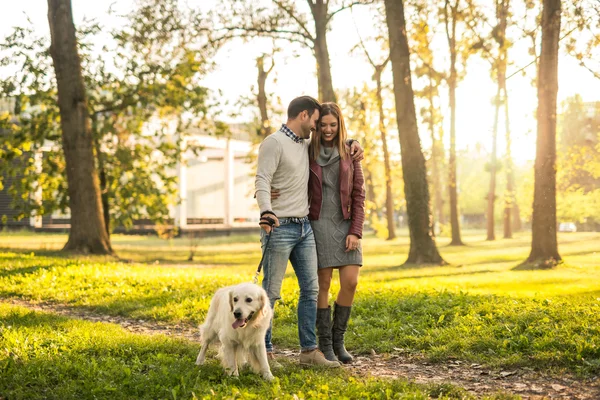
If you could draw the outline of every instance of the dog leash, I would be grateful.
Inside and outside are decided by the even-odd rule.
[[[265,220],[268,222],[262,222],[258,225],[267,224],[271,227],[271,233],[268,235],[264,250],[256,272],[254,276],[253,281],[254,284],[258,284],[258,280],[260,273],[262,269],[264,258],[267,252],[270,239],[273,232],[275,221],[275,220],[269,217],[265,217],[261,218],[261,220]]]

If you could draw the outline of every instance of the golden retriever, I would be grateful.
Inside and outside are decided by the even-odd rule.
[[[197,366],[203,364],[205,360],[205,354],[210,343],[217,339],[221,342],[220,356],[223,367],[230,376],[239,376],[239,368],[247,361],[254,372],[262,375],[264,379],[271,381],[273,377],[268,362],[265,344],[265,335],[270,323],[272,312],[267,294],[260,286],[252,283],[244,283],[219,289],[212,298],[205,322],[200,327],[202,346],[196,361]]]

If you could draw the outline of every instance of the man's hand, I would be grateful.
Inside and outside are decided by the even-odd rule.
[[[264,230],[266,234],[270,234],[273,228],[275,227],[279,227],[280,225],[278,218],[275,215],[270,213],[265,213],[261,218],[259,223],[260,227]]]
[[[364,151],[358,141],[354,140],[351,145],[350,150],[353,160],[358,161],[362,161],[364,158]]]
[[[355,235],[351,234],[347,236],[346,241],[346,252],[357,250],[359,246],[359,243],[360,239]]]

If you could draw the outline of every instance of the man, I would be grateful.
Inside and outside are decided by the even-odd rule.
[[[255,186],[257,200],[261,215],[261,241],[265,255],[263,267],[264,278],[262,284],[268,295],[273,308],[280,295],[281,287],[288,261],[292,264],[301,290],[298,305],[298,330],[301,349],[300,363],[307,365],[322,365],[330,367],[341,367],[338,362],[327,360],[317,347],[315,330],[317,307],[318,283],[316,246],[311,226],[307,216],[309,209],[308,192],[309,162],[308,149],[311,132],[316,130],[316,124],[319,118],[321,106],[317,100],[309,96],[303,96],[294,99],[289,105],[287,123],[263,141],[259,149],[258,164]],[[266,348],[270,359],[273,360],[272,323],[265,337]],[[352,152],[355,158],[362,158],[362,151],[356,142],[352,141]],[[279,197],[271,200],[271,189],[279,191]],[[268,248],[265,248],[269,236]]]

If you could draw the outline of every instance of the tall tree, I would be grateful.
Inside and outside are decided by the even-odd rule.
[[[62,145],[65,156],[71,218],[71,227],[69,233],[69,238],[64,250],[98,254],[110,254],[112,250],[104,222],[98,177],[94,163],[93,139],[87,110],[86,95],[79,56],[70,0],[48,0],[48,16],[51,38],[50,52],[53,60],[57,83],[62,135]]]
[[[433,195],[432,208],[435,222],[441,226],[445,223],[443,186],[444,162],[445,154],[443,140],[444,133],[443,128],[443,118],[439,103],[440,97],[439,88],[446,77],[436,69],[432,46],[435,33],[433,29],[434,25],[430,22],[433,18],[433,3],[427,2],[414,5],[416,12],[411,13],[415,18],[411,37],[412,41],[410,45],[413,50],[412,53],[416,56],[414,74],[422,81],[421,90],[415,90],[415,96],[423,100],[423,105],[420,111],[423,123],[428,127],[432,145],[430,155],[427,166],[430,173],[431,180],[430,184]]]
[[[219,5],[221,18],[223,27],[218,30],[227,32],[223,37],[241,36],[245,37],[266,36],[298,43],[311,50],[316,60],[319,98],[322,101],[336,101],[332,77],[327,35],[333,17],[340,12],[360,4],[371,4],[373,0],[352,1],[344,0],[306,0],[309,9],[304,9],[302,2],[290,0],[270,0],[271,7],[265,7],[264,2],[259,0],[249,0],[242,2],[235,0],[230,0],[227,6]]]
[[[539,267],[552,267],[562,260],[558,251],[556,209],[556,125],[558,78],[558,60],[559,40],[561,21],[561,0],[543,0],[542,21],[542,42],[537,83],[538,87],[537,134],[534,193],[532,221],[532,244],[530,254],[526,262]]]
[[[386,211],[388,235],[387,240],[392,240],[396,238],[395,228],[394,207],[394,202],[392,184],[392,176],[390,156],[388,148],[388,142],[387,133],[383,103],[382,74],[390,60],[389,53],[386,59],[382,61],[375,61],[373,56],[369,52],[359,32],[360,45],[369,63],[373,69],[373,79],[376,85],[376,97],[378,117],[378,125],[381,139],[384,158],[386,194]]]
[[[410,234],[410,245],[409,254],[406,262],[413,264],[445,264],[437,249],[433,232],[429,193],[424,156],[422,150],[418,130],[411,78],[410,57],[408,42],[403,0],[385,0],[386,20],[389,33],[390,57],[392,68],[397,120],[400,141],[405,195],[407,203],[408,222]]]
[[[505,239],[512,238],[513,229],[518,229],[520,225],[515,223],[515,219],[519,219],[518,205],[516,203],[514,176],[514,166],[512,158],[512,141],[510,128],[508,95],[505,81],[503,85],[505,117],[505,131],[506,151],[505,158],[506,180],[506,187],[504,196],[503,231],[503,236]],[[503,76],[506,80],[506,75]]]
[[[484,58],[490,62],[493,77],[496,81],[497,91],[494,100],[495,110],[492,134],[492,145],[491,160],[489,164],[490,177],[487,198],[487,240],[495,240],[495,215],[496,185],[498,166],[497,145],[499,130],[500,109],[504,104],[505,110],[505,122],[507,141],[507,158],[510,158],[510,132],[508,114],[508,106],[506,84],[506,73],[508,62],[508,50],[510,46],[510,42],[506,36],[509,14],[510,0],[495,0],[495,21],[490,24],[483,13],[477,12],[479,16],[477,20],[492,26],[489,39],[482,39],[473,21],[468,21],[468,25],[479,41],[475,47],[480,48]],[[510,232],[510,211],[512,190],[507,189],[505,193],[505,222],[508,215],[508,229]],[[510,176],[507,177],[507,185],[511,186]],[[508,159],[507,164],[512,163]],[[508,168],[508,174],[510,175],[510,169]],[[507,232],[505,225],[505,237]]]
[[[460,232],[458,205],[458,192],[456,174],[457,167],[456,162],[456,90],[460,77],[457,68],[457,64],[461,55],[463,64],[468,56],[468,40],[460,40],[457,31],[458,25],[464,22],[466,17],[465,12],[468,8],[461,4],[461,0],[445,0],[444,5],[442,10],[450,56],[450,61],[448,77],[450,116],[450,140],[448,170],[449,175],[448,180],[450,207],[450,218],[452,239],[449,245],[463,245]]]

